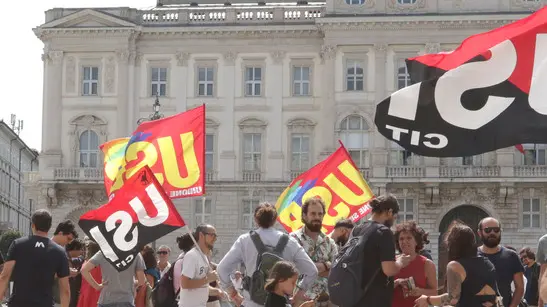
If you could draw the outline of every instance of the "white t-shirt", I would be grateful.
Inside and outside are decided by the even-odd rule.
[[[181,274],[191,279],[204,279],[209,269],[208,264],[201,253],[195,248],[194,248],[184,255],[182,262],[182,269]],[[208,284],[204,284],[201,288],[193,289],[181,289],[179,303],[179,307],[205,307],[208,299],[209,294]]]

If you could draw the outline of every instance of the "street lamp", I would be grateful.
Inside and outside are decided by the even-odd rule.
[[[153,105],[153,109],[154,113],[149,115],[147,118],[140,118],[137,122],[138,126],[139,125],[146,121],[152,121],[164,118],[164,115],[159,112],[161,106],[159,100],[159,93],[156,93],[156,97],[155,101]]]

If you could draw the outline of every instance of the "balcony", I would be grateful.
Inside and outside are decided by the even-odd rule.
[[[547,177],[547,166],[545,165],[526,165],[522,166],[515,166],[514,169],[514,176],[517,177]]]
[[[243,171],[242,174],[242,181],[251,182],[257,182],[261,181],[262,177],[262,173],[259,171]]]
[[[103,168],[56,168],[54,171],[54,181],[60,181],[89,182],[103,182],[104,179],[103,174]]]
[[[459,177],[457,178],[466,177],[496,177],[500,176],[500,166],[457,166],[449,167],[443,166],[439,168],[439,176],[443,178],[450,178]]]
[[[419,166],[387,166],[386,169],[386,175],[389,179],[389,177],[410,178],[418,178],[425,177],[425,167]]]

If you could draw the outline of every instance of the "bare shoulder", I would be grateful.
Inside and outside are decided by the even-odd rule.
[[[447,265],[447,271],[452,271],[456,272],[461,273],[465,271],[463,267],[459,262],[455,261],[450,261]]]
[[[428,269],[435,269],[436,267],[433,261],[429,259],[426,259],[425,264],[425,268]]]

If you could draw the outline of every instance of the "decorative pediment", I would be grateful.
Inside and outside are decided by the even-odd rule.
[[[264,121],[257,118],[251,117],[252,118],[248,118],[242,119],[239,123],[239,127],[243,129],[243,128],[248,127],[259,127],[263,128],[267,126],[267,123]]]
[[[94,115],[81,115],[74,118],[69,122],[71,125],[83,127],[89,129],[93,127],[105,126],[107,123],[106,121]]]
[[[209,118],[207,118],[206,121],[206,127],[215,129],[219,127],[220,123],[217,121],[213,119]]]
[[[110,27],[133,27],[137,26],[133,23],[93,9],[85,9],[63,17],[45,24],[39,28],[89,28]]]
[[[299,127],[312,127],[316,126],[316,123],[314,121],[304,118],[295,118],[288,121],[287,126],[292,128]]]

